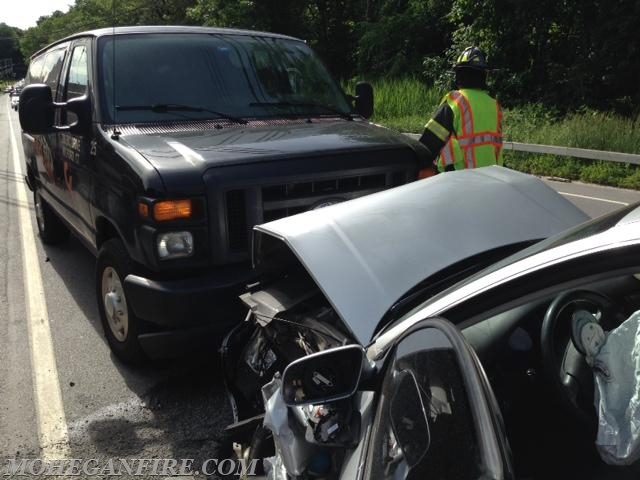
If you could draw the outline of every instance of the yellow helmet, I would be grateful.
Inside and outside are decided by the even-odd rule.
[[[456,61],[454,68],[458,68],[465,67],[472,68],[480,70],[486,70],[488,66],[486,58],[486,54],[482,50],[475,46],[470,46],[465,49],[459,56]]]

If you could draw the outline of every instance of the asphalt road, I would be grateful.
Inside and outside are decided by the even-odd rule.
[[[619,189],[611,187],[580,183],[581,182],[569,182],[547,179],[543,179],[548,185],[560,193],[590,216],[594,218],[622,207],[640,201],[640,191],[633,190]]]
[[[45,450],[51,458],[97,459],[102,462],[115,458],[193,459],[196,466],[206,459],[229,455],[220,451],[223,428],[231,419],[223,389],[215,346],[195,356],[178,360],[158,362],[141,370],[124,367],[111,355],[103,337],[95,302],[93,282],[94,259],[75,239],[60,247],[44,247],[37,238],[32,199],[14,162],[14,151],[17,146],[20,169],[24,166],[17,114],[8,108],[8,96],[2,95],[0,102],[0,476],[8,459],[41,458]],[[640,200],[640,192],[547,180],[548,184],[593,217]],[[67,432],[58,439],[42,436],[43,418],[46,412],[49,423]],[[33,330],[48,323],[51,340],[34,338]],[[33,318],[35,295],[43,299],[43,318]],[[36,253],[26,262],[22,250]],[[26,237],[31,238],[31,250],[24,250]],[[29,219],[22,225],[21,216]]]

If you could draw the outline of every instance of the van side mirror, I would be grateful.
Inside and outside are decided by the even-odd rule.
[[[89,97],[86,95],[72,99],[65,103],[53,103],[51,88],[44,84],[32,84],[25,87],[21,93],[19,105],[19,117],[22,130],[30,134],[45,134],[60,131],[68,131],[75,134],[83,134],[88,131],[91,121],[91,105]],[[70,125],[58,126],[54,125],[55,108],[64,108],[77,115],[77,121]]]
[[[374,111],[374,105],[373,88],[371,84],[364,82],[360,82],[356,84],[355,108],[359,115],[367,119],[372,118]]]
[[[25,87],[20,95],[19,110],[19,118],[22,130],[27,133],[32,134],[44,134],[54,132],[54,104],[50,87],[44,84],[32,84]]]
[[[359,384],[365,360],[365,351],[360,345],[348,345],[315,353],[297,360],[288,365],[284,372],[282,382],[282,393],[284,401],[288,406],[292,406],[327,403],[348,398],[356,392]]]
[[[73,113],[77,116],[77,121],[67,127],[59,127],[62,129],[68,128],[71,133],[82,135],[88,133],[91,122],[91,104],[88,94],[83,96],[74,98],[69,100],[64,104],[59,104],[60,106],[64,106],[69,111]]]

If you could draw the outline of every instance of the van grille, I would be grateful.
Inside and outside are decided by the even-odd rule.
[[[251,188],[226,191],[226,209],[228,246],[230,251],[239,252],[248,250],[252,225],[248,223],[260,223],[267,222],[307,211],[327,201],[343,201],[379,191],[406,183],[409,179],[406,171],[387,172],[298,181],[258,187],[257,197],[263,200],[258,205],[258,210],[251,219],[255,222],[248,222],[247,195]]]
[[[226,192],[227,228],[229,249],[233,251],[243,251],[248,249],[248,230],[246,214],[246,199],[244,190],[234,190]]]
[[[385,174],[376,174],[372,175],[356,176],[351,177],[299,182],[263,187],[262,192],[263,201],[265,202],[308,197],[320,195],[329,195],[355,191],[373,188],[384,188],[385,184]]]
[[[290,183],[262,187],[262,200],[263,220],[266,222],[303,212],[313,208],[321,202],[333,199],[342,201],[354,197],[353,193],[364,192],[371,193],[385,188],[386,182],[386,175],[382,173],[366,175],[334,178]]]

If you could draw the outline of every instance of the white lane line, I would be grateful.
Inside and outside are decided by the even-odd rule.
[[[583,195],[571,193],[566,192],[558,191],[561,195],[586,199],[591,200],[599,201],[608,203],[617,204],[625,206],[629,205],[629,203],[607,199],[602,198]]]
[[[58,374],[42,280],[35,240],[35,236],[28,208],[19,208],[19,213],[22,247],[24,288],[27,302],[27,319],[31,352],[32,370],[39,436],[43,461],[69,458],[69,449],[67,425],[63,406]],[[8,116],[14,171],[21,174],[22,168],[11,119],[11,111]],[[16,182],[17,201],[21,204],[28,204],[27,188],[23,182]]]

